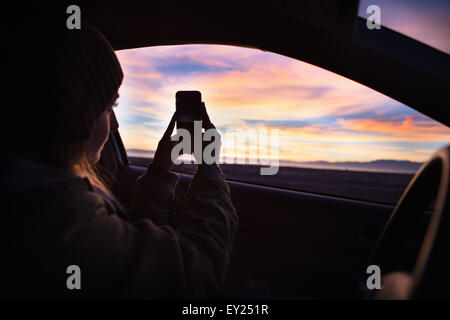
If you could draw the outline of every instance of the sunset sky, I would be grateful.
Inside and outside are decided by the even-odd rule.
[[[429,45],[450,54],[450,0],[360,0],[358,15],[364,18],[368,17],[366,10],[369,5],[379,5],[381,12],[381,24],[392,29]]]
[[[450,142],[450,129],[398,102],[362,85],[328,71],[300,61],[269,52],[239,47],[212,45],[186,45],[182,46],[165,46],[117,51],[125,76],[120,92],[119,106],[115,111],[120,124],[120,133],[127,149],[132,148],[154,150],[175,109],[175,93],[179,90],[200,90],[212,120],[221,132],[239,129],[279,129],[280,160],[309,161],[323,160],[332,161],[369,161],[379,159],[390,159],[424,161],[438,148]],[[449,29],[444,28],[441,34],[429,39],[432,45],[443,51],[450,52]],[[418,28],[411,28],[412,33],[426,32]],[[407,22],[401,22],[402,27],[406,30]]]

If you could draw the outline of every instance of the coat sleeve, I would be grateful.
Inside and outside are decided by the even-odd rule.
[[[165,171],[157,167],[150,165],[146,173],[138,178],[136,182],[136,188],[131,207],[131,212],[130,216],[133,221],[145,218],[151,219],[156,225],[164,225],[169,224],[170,217],[173,213],[173,203],[175,196],[175,189],[179,179],[178,175],[169,171]]]
[[[222,282],[224,278],[228,263],[229,257],[233,248],[233,242],[238,223],[238,217],[235,209],[231,201],[231,197],[229,188],[226,182],[222,171],[218,165],[215,164],[211,165],[199,165],[191,183],[187,196],[187,201],[182,215],[183,219],[177,231],[191,239],[193,243],[209,260],[215,273],[215,278]]]
[[[231,203],[228,187],[219,168],[199,169],[193,179],[182,225],[177,230],[168,225],[157,225],[150,219],[141,219],[133,223],[126,222],[115,215],[108,215],[102,199],[92,191],[82,195],[83,199],[75,198],[71,206],[65,203],[67,210],[72,210],[74,219],[71,229],[65,235],[64,242],[71,260],[77,262],[83,271],[85,292],[91,296],[113,296],[158,298],[207,297],[214,293],[222,281],[227,267],[238,219],[234,208]],[[79,207],[83,203],[84,210]]]

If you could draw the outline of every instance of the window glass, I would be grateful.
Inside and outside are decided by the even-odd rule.
[[[373,14],[367,12],[368,7],[372,5],[378,5],[380,12],[381,25],[389,28],[426,44],[446,53],[450,54],[450,1],[446,0],[394,0],[360,0],[358,16],[366,19]]]
[[[276,54],[248,48],[214,45],[184,45],[154,47],[117,51],[125,76],[120,92],[119,107],[115,110],[120,126],[119,130],[131,162],[137,165],[147,165],[175,109],[175,93],[179,90],[200,90],[211,119],[223,136],[222,167],[228,179],[322,194],[394,204],[398,200],[414,173],[433,152],[450,141],[450,129],[402,104],[360,84],[328,71],[297,60]],[[261,174],[261,168],[279,166],[275,175]],[[192,173],[195,166],[186,164],[174,169]],[[248,138],[240,141],[232,135]],[[258,143],[266,141],[266,150]]]

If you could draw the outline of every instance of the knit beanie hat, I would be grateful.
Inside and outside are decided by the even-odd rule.
[[[38,30],[39,34],[37,39],[32,39],[28,34],[26,40],[21,44],[20,61],[14,58],[13,76],[14,104],[16,116],[21,118],[16,125],[16,134],[37,135],[42,142],[54,146],[85,140],[90,136],[97,121],[103,112],[114,103],[119,88],[123,78],[121,67],[112,47],[102,34],[86,22],[82,22],[81,29],[68,30],[65,26],[60,28]]]

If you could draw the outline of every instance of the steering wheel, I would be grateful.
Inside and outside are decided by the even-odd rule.
[[[377,298],[409,299],[450,297],[450,204],[450,190],[449,186],[450,178],[450,145],[438,150],[419,170],[413,178],[396,206],[379,239],[369,260],[369,265],[378,265],[383,276],[381,290],[372,290],[372,297]],[[427,209],[434,199],[435,203],[429,220],[428,227],[423,228]],[[416,244],[411,252],[410,240],[415,238]],[[422,232],[417,232],[420,227],[426,230],[422,241]]]

